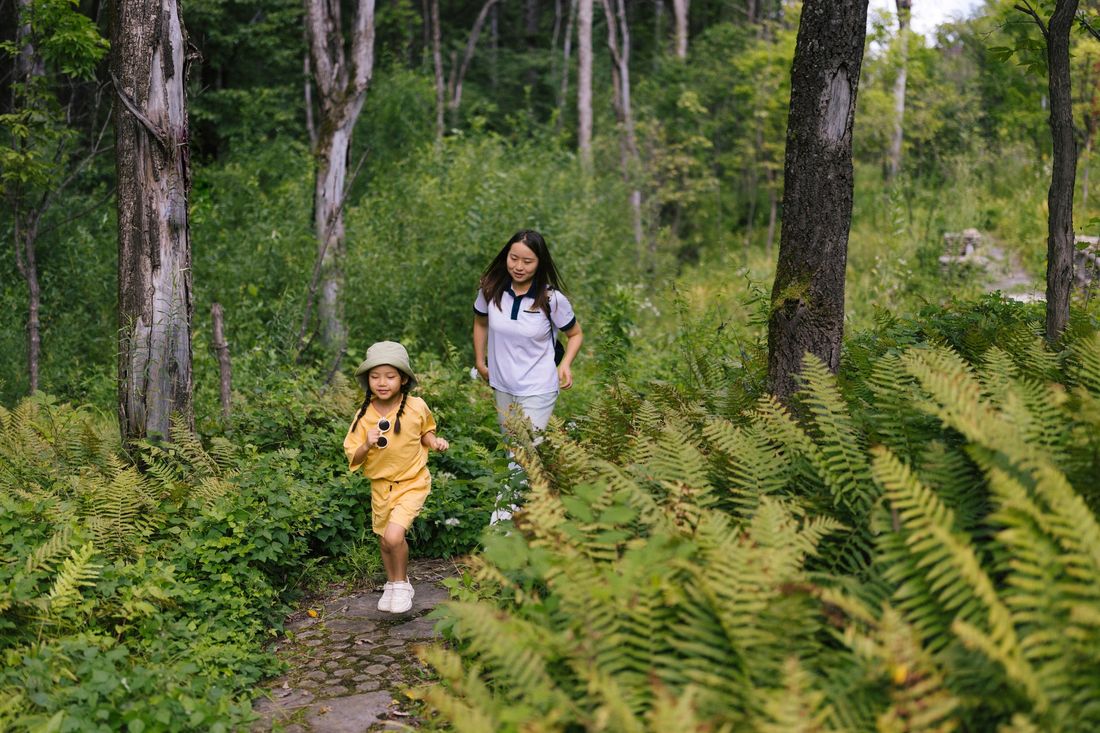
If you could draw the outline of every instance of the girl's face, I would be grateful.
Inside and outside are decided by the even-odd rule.
[[[522,285],[530,283],[538,269],[539,259],[533,250],[522,242],[516,242],[510,246],[507,258],[506,266],[514,285]]]
[[[371,393],[383,401],[387,401],[400,393],[402,385],[406,383],[408,378],[403,375],[398,369],[389,365],[380,365],[368,370],[368,381]]]

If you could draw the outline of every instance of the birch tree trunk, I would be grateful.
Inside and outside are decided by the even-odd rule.
[[[169,438],[170,415],[179,412],[193,428],[191,328],[193,313],[188,207],[190,180],[188,124],[185,101],[185,34],[177,0],[116,0],[111,49],[111,70],[118,98],[115,113],[119,250],[118,300],[119,304],[118,413],[123,443],[144,437]]]
[[[593,53],[592,44],[593,12],[593,0],[578,0],[578,95],[577,99],[578,113],[578,151],[582,166],[587,173],[592,171],[592,139],[593,129],[592,96]]]
[[[1070,34],[1078,6],[1078,0],[1058,0],[1050,20],[1047,36],[1048,82],[1050,105],[1050,123],[1053,145],[1053,170],[1048,195],[1048,232],[1046,290],[1046,339],[1052,344],[1058,340],[1068,324],[1073,272],[1074,233],[1072,220],[1074,189],[1077,162],[1073,125],[1069,56]]]
[[[672,0],[673,10],[675,18],[675,54],[677,58],[686,60],[688,48],[688,34],[689,26],[688,21],[690,0]]]
[[[450,83],[451,97],[449,105],[452,113],[457,112],[461,103],[463,83],[474,54],[479,38],[490,12],[499,0],[486,0],[471,30],[461,64],[457,68],[453,68]]]
[[[898,20],[898,41],[899,67],[893,90],[894,102],[894,128],[890,148],[888,179],[892,181],[898,175],[901,165],[906,97],[909,31],[911,14],[912,0],[896,0]]]
[[[808,351],[821,358],[834,373],[839,365],[844,313],[844,280],[853,195],[852,133],[866,28],[867,0],[806,0],[803,7],[791,73],[791,91],[786,144],[783,216],[777,270],[771,297],[773,311],[769,321],[769,390],[785,402],[797,388],[796,380],[804,354]]]
[[[630,53],[630,35],[625,11],[624,0],[601,0],[608,27],[608,45],[612,57],[613,99],[617,118],[622,130],[620,141],[621,165],[623,178],[631,188],[629,196],[635,243],[641,249],[644,240],[641,191],[636,179],[640,168],[640,157],[638,151],[632,109],[629,69]],[[611,3],[616,3],[613,10]]]
[[[316,275],[320,282],[319,316],[322,341],[331,350],[341,351],[346,344],[347,333],[342,310],[343,271],[341,265],[346,244],[343,213],[348,185],[348,161],[354,128],[363,106],[373,71],[374,45],[374,0],[358,0],[351,27],[350,58],[347,57],[339,3],[326,0],[305,0],[306,25],[320,111],[320,120],[315,151],[316,169],[314,200],[314,222],[318,245]],[[303,336],[317,285],[311,283],[303,326]]]

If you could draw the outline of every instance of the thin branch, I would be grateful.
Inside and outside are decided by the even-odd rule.
[[[1013,8],[1030,16],[1031,16],[1040,29],[1045,39],[1049,41],[1049,32],[1046,25],[1027,0],[1021,0],[1022,4],[1015,4]]]

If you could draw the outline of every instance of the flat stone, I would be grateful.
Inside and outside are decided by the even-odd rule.
[[[376,676],[383,673],[387,671],[388,667],[386,665],[378,664],[374,664],[362,670],[364,674],[368,674],[372,676]]]
[[[327,698],[340,697],[348,694],[348,688],[341,685],[333,685],[322,689],[317,692],[317,696],[320,698]]]
[[[373,657],[373,659],[376,663],[383,664],[391,664],[396,661],[393,657],[383,654],[378,654]]]
[[[378,680],[367,680],[356,685],[356,690],[360,692],[368,692],[376,690],[379,688],[380,684]]]
[[[326,679],[328,676],[328,674],[322,670],[314,670],[304,675],[305,679],[317,680],[318,681]]]
[[[305,640],[304,644],[309,647],[316,647],[320,646],[324,644],[324,640],[319,638]]]
[[[370,619],[359,616],[349,616],[332,620],[329,624],[329,628],[335,630],[342,632],[348,632],[343,635],[345,639],[373,634],[377,627],[375,622]]]
[[[329,636],[330,641],[339,642],[345,641],[351,637],[346,633],[333,633]],[[330,630],[332,628],[331,623],[329,626]]]
[[[333,672],[331,676],[338,678],[342,678],[352,674],[353,670],[344,668],[345,669],[339,669]]]
[[[311,707],[307,713],[306,721],[313,733],[362,733],[380,721],[389,708],[391,697],[388,692],[370,692],[327,700]]]
[[[420,617],[390,629],[390,636],[394,639],[401,639],[405,640],[438,638],[440,634],[434,630],[435,621],[424,617]]]
[[[382,642],[383,646],[391,647],[394,646],[401,646],[404,644],[404,640],[400,639],[391,639],[393,638],[385,640],[386,641]]]
[[[253,705],[253,710],[262,715],[266,713],[277,713],[283,711],[296,709],[312,703],[314,699],[313,693],[299,688],[288,689],[288,694],[279,697],[261,698],[255,701]]]
[[[357,674],[352,679],[357,682],[364,682],[371,679],[371,675],[361,674]]]

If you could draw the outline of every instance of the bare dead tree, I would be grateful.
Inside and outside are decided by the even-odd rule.
[[[630,187],[629,197],[635,243],[640,249],[645,241],[642,219],[642,194],[636,180],[641,166],[636,137],[631,98],[631,85],[629,72],[630,52],[630,33],[623,0],[601,0],[608,27],[608,46],[612,58],[613,102],[617,119],[621,129],[620,146],[620,159],[623,177]]]
[[[436,96],[436,138],[437,142],[442,140],[445,130],[445,108],[446,104],[444,75],[442,57],[441,26],[439,8],[439,0],[429,0],[430,6],[431,43]]]
[[[319,316],[323,343],[331,350],[342,351],[346,344],[347,335],[342,308],[343,273],[341,264],[345,248],[344,205],[348,187],[348,165],[354,127],[363,107],[373,72],[375,27],[375,0],[357,0],[350,30],[350,42],[346,41],[341,18],[341,4],[333,0],[305,0],[306,26],[315,81],[317,86],[320,122],[315,150],[316,170],[314,201],[314,222],[318,245],[317,260],[320,272],[320,295]],[[303,342],[316,289],[311,285],[299,341]],[[350,47],[350,57],[344,50]]]
[[[593,129],[592,96],[593,57],[592,40],[593,18],[593,0],[578,0],[578,90],[577,94],[578,118],[578,151],[583,170],[590,172],[592,168],[592,139]]]
[[[687,59],[688,43],[688,32],[689,26],[688,21],[690,0],[672,0],[673,10],[675,18],[675,54],[678,59]]]
[[[898,17],[898,43],[899,64],[893,92],[894,100],[894,127],[891,141],[888,174],[888,180],[892,180],[898,175],[901,166],[904,131],[904,115],[905,111],[908,62],[909,31],[912,0],[895,0]]]
[[[471,30],[461,63],[457,68],[453,68],[449,84],[450,94],[449,108],[453,113],[457,111],[461,103],[463,83],[474,54],[479,38],[490,12],[499,0],[486,0],[479,13]]]
[[[232,378],[229,345],[225,338],[224,331],[224,315],[222,306],[216,302],[211,305],[211,312],[213,328],[213,345],[219,364],[219,393],[223,420],[228,422],[231,414],[231,382]]]
[[[193,428],[191,327],[193,311],[188,206],[190,183],[189,138],[185,99],[186,78],[185,63],[186,37],[177,0],[116,0],[111,49],[111,71],[118,100],[115,113],[119,254],[118,299],[119,305],[118,408],[120,429],[124,443],[146,436],[168,438],[171,414],[180,413]]]

